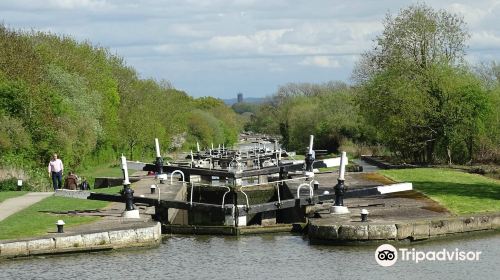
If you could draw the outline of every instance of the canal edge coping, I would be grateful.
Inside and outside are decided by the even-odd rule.
[[[363,223],[359,222],[355,223],[351,222],[325,223],[317,224],[314,220],[310,220],[308,224],[308,236],[310,240],[318,243],[325,242],[335,242],[342,243],[372,241],[400,241],[404,240],[417,241],[440,237],[453,236],[464,233],[500,229],[500,212],[495,213],[467,215],[452,217],[390,222]]]
[[[161,226],[158,221],[154,226],[142,227],[118,230],[111,230],[100,232],[83,233],[71,235],[47,237],[22,241],[9,241],[4,243],[0,243],[0,259],[33,256],[38,255],[83,252],[115,249],[135,247],[147,247],[159,245],[162,237],[161,232]]]

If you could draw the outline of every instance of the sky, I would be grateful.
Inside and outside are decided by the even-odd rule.
[[[124,58],[127,64],[135,68],[142,78],[164,79],[193,96],[213,96],[221,98],[235,98],[239,91],[246,97],[263,97],[275,93],[279,86],[291,82],[321,83],[334,80],[349,82],[353,67],[362,52],[373,48],[373,41],[383,30],[382,20],[388,12],[394,15],[416,1],[386,0],[311,0],[307,1],[287,0],[246,0],[238,1],[214,0],[154,1],[110,0],[0,0],[0,19],[7,26],[14,29],[46,31],[70,36],[80,41],[87,40],[94,44],[108,48],[114,53]],[[468,43],[467,60],[472,63],[500,59],[500,0],[450,1],[427,1],[430,6],[463,16],[472,35]]]

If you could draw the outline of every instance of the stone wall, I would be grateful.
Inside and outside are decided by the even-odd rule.
[[[115,249],[127,247],[132,247],[151,246],[158,245],[161,241],[161,224],[157,222],[154,226],[120,230],[113,230],[102,232],[83,233],[75,235],[65,235],[22,241],[8,242],[0,243],[0,258],[10,258],[46,254],[54,254],[71,252],[92,251]]]
[[[500,229],[500,213],[495,213],[491,214],[482,214],[424,220],[418,220],[402,222],[391,222],[363,223],[359,222],[355,223],[336,223],[328,224],[313,220],[309,222],[308,229],[309,238],[314,241],[332,241],[337,242],[360,241],[395,240],[422,240],[444,236],[476,231]]]

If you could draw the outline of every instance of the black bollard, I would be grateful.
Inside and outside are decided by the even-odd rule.
[[[345,191],[345,189],[344,180],[338,179],[338,184],[334,187],[335,197],[335,206],[343,206],[343,198]]]
[[[151,194],[155,194],[156,188],[156,184],[155,186],[154,184],[150,186],[150,190]]]
[[[362,209],[361,212],[361,221],[363,222],[367,222],[367,217],[369,213],[366,209]]]
[[[160,178],[160,183],[164,184],[163,180],[163,176],[159,176],[163,174],[163,161],[162,157],[156,157],[155,166],[156,164],[156,170],[158,178]]]
[[[319,182],[315,180],[313,182],[313,190],[318,190],[319,188]]]
[[[133,202],[133,195],[134,191],[130,188],[130,185],[124,185],[124,189],[122,190],[125,201],[126,207],[126,211],[130,211],[135,209]]]
[[[63,228],[65,223],[64,222],[63,220],[58,220],[56,224],[57,226],[57,233],[64,233],[64,232]]]
[[[315,159],[312,153],[308,153],[305,158],[306,169],[305,171],[309,172],[313,172],[313,164],[315,160]]]

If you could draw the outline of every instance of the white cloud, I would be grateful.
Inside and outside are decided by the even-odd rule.
[[[341,66],[339,61],[327,56],[313,56],[311,57],[307,57],[298,64],[302,64],[300,65],[314,66],[328,68],[337,68]]]
[[[360,53],[372,47],[372,40],[383,31],[382,21],[387,11],[395,14],[415,1],[385,0],[370,1],[362,0],[318,0],[312,1],[270,0],[172,0],[168,1],[146,0],[1,0],[0,5],[0,18],[8,27],[25,29],[46,30],[59,34],[69,35],[79,40],[89,40],[96,44],[110,48],[112,53],[124,56],[125,60],[140,71],[143,76],[168,79],[195,95],[232,95],[238,91],[250,94],[270,94],[281,84],[288,82],[322,82],[332,79],[348,80],[351,70]],[[472,36],[469,42],[469,61],[500,58],[500,0],[477,0],[473,3],[465,0],[445,0],[440,1],[427,1],[431,6],[463,15],[467,23]]]
[[[482,30],[484,31],[480,31],[472,33],[469,43],[474,49],[493,49],[495,48],[500,50],[500,34],[495,32],[496,31],[488,30]]]
[[[208,47],[213,50],[220,51],[234,51],[232,52],[244,51],[250,53],[257,53],[264,54],[268,52],[275,52],[280,44],[280,40],[286,32],[294,31],[292,29],[287,29],[265,30],[258,31],[253,34],[247,35],[219,36],[214,36],[207,41],[200,44],[195,44],[195,47],[202,48]]]
[[[95,10],[100,9],[107,8],[111,7],[109,6],[111,5],[104,0],[50,0],[49,2],[51,6],[52,6],[56,8],[67,9],[82,9],[80,8]]]

